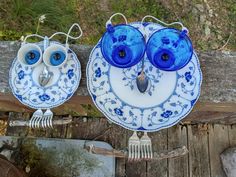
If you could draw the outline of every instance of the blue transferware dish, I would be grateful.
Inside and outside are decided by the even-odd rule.
[[[163,28],[153,33],[150,37],[147,43],[147,47],[146,52],[147,56],[152,64],[156,67],[162,70],[169,71],[175,71],[180,69],[187,65],[191,59],[193,54],[193,47],[190,39],[187,35],[187,31],[185,30],[180,31],[176,29],[172,28]]]
[[[145,52],[145,41],[144,37],[140,31],[136,28],[130,25],[121,24],[119,25],[112,26],[112,24],[108,24],[110,25],[107,25],[107,30],[103,36],[101,42],[101,48],[102,54],[106,61],[110,64],[116,67],[123,68],[127,68],[133,66],[139,62],[143,57]]]
[[[142,61],[129,68],[119,68],[111,66],[103,57],[101,45],[101,39],[91,52],[88,63],[86,73],[88,90],[96,107],[111,121],[123,127],[131,130],[151,132],[170,127],[178,123],[182,119],[188,115],[199,98],[202,80],[202,76],[198,57],[194,51],[190,61],[181,69],[172,72],[161,70],[153,65],[145,54],[144,57],[144,72],[149,81],[147,89],[144,93],[140,94],[136,82],[137,77],[142,69]],[[130,25],[139,30],[145,35],[146,34],[148,40],[151,35],[164,28],[164,27],[155,23],[145,23],[145,24],[138,22],[130,24]]]
[[[71,98],[74,93],[78,88],[81,77],[81,68],[80,63],[75,53],[68,47],[67,54],[68,58],[67,58],[66,62],[58,67],[47,66],[48,71],[53,74],[50,80],[46,86],[41,86],[39,82],[39,75],[43,70],[46,64],[45,64],[44,60],[36,65],[32,66],[23,64],[17,57],[14,60],[10,69],[9,78],[9,82],[14,96],[23,104],[35,109],[44,109],[53,108],[62,104]],[[36,45],[43,51],[43,42],[33,44]],[[51,45],[60,45],[64,47],[63,45],[57,42],[51,41]]]

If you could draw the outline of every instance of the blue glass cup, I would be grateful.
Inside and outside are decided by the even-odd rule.
[[[148,40],[147,44],[146,53],[148,58],[153,65],[158,68],[162,70],[169,71],[175,71],[180,69],[187,65],[191,59],[193,52],[193,48],[192,43],[190,39],[187,34],[187,30],[185,29],[181,31],[173,28],[163,28],[153,33]]]
[[[101,51],[103,56],[107,62],[113,66],[121,68],[127,68],[132,66],[138,63],[143,57],[145,53],[145,39],[141,32],[136,28],[130,25],[125,24],[121,24],[113,26],[112,24],[108,24],[107,26],[107,30],[103,36],[101,40]]]

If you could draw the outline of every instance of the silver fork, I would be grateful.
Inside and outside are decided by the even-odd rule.
[[[39,109],[35,111],[32,116],[29,122],[29,127],[31,128],[35,128],[36,125],[35,124],[36,121],[42,119],[43,115],[43,111],[40,109]]]
[[[139,160],[140,158],[140,140],[138,136],[137,137],[137,133],[135,130],[133,134],[129,139],[128,142],[128,156],[129,160]]]
[[[152,159],[153,157],[152,147],[152,143],[151,140],[147,134],[147,132],[144,132],[144,134],[140,139],[141,154],[141,158],[148,159]]]
[[[43,116],[43,119],[41,123],[42,123],[42,128],[47,128],[48,127],[53,128],[52,120],[53,116],[53,114],[51,110],[49,109],[47,109]]]

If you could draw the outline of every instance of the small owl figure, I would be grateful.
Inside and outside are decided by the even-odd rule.
[[[81,68],[80,63],[76,55],[69,47],[68,42],[68,38],[77,39],[82,36],[82,31],[78,24],[73,24],[67,34],[62,32],[58,32],[49,37],[43,37],[35,34],[27,36],[21,46],[17,54],[17,56],[14,60],[10,69],[9,80],[10,86],[15,97],[23,104],[37,110],[35,111],[28,124],[32,128],[42,128],[53,127],[53,114],[50,109],[58,106],[69,100],[77,89],[79,85],[81,77]],[[59,34],[66,35],[66,45],[51,40],[54,36]],[[26,43],[27,38],[36,36],[43,39],[43,41],[36,43]],[[69,36],[71,31],[76,25],[81,32],[78,37]],[[47,110],[44,113],[43,110]]]

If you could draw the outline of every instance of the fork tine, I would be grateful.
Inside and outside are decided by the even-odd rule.
[[[128,155],[128,159],[131,159],[131,146],[132,146],[129,142]]]
[[[36,121],[34,120],[38,118],[35,116],[34,116],[31,123],[32,123],[32,128],[34,128],[35,123],[34,122]]]
[[[139,156],[137,157],[139,161],[140,159],[140,141],[138,147],[137,145],[137,150],[138,154],[137,155]]]
[[[51,128],[51,122],[50,124],[51,119],[50,121],[51,117],[52,116],[48,116],[48,128]]]
[[[40,128],[44,129],[43,123],[44,121],[44,116],[42,116],[39,126],[40,126]]]
[[[149,146],[150,154],[150,159],[152,159],[153,158],[152,145]]]
[[[53,116],[50,116],[50,127],[53,128],[53,121],[52,123]]]
[[[149,146],[150,150],[150,158],[152,159],[153,158],[152,145]]]
[[[47,115],[46,118],[46,128],[49,128],[49,119],[48,121],[49,117]]]
[[[150,149],[149,147],[151,146],[148,144],[146,145],[147,151],[147,155],[148,153],[147,158],[150,159],[151,158]]]
[[[34,121],[34,128],[37,128],[38,120],[40,119],[39,115]]]
[[[134,151],[135,145],[133,144],[132,143],[131,152],[131,160],[134,160],[134,154],[135,156]]]
[[[36,121],[36,126],[35,124],[36,128],[39,128],[39,122],[40,124],[41,117],[38,117]]]
[[[138,158],[138,145],[135,145],[134,148],[134,160],[136,161]]]
[[[146,148],[144,143],[142,146],[143,148],[144,158],[145,160],[147,156],[146,155]]]
[[[43,127],[46,128],[46,117],[48,116],[44,116],[43,123]]]

